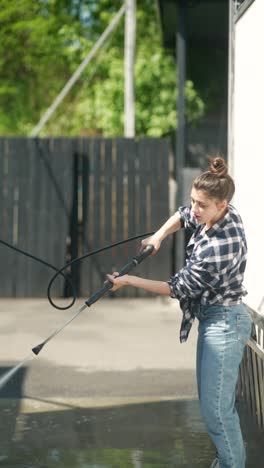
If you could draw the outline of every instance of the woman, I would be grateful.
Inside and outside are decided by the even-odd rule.
[[[242,283],[246,264],[247,245],[241,219],[235,208],[229,203],[233,196],[235,188],[233,179],[229,176],[225,162],[222,158],[218,157],[211,160],[210,169],[200,175],[194,180],[191,192],[191,207],[182,207],[152,236],[142,241],[142,247],[152,243],[155,253],[159,250],[161,243],[168,235],[183,227],[192,231],[192,236],[188,245],[186,265],[167,282],[149,280],[130,275],[118,276],[118,272],[107,276],[113,283],[113,290],[129,285],[159,294],[169,295],[173,298],[179,299],[183,315],[180,336],[181,341],[186,341],[195,316],[199,322],[199,332],[197,346],[197,382],[201,413],[209,434],[217,449],[217,457],[210,467],[233,468],[245,468],[245,452],[238,415],[235,408],[235,391],[239,367],[243,354],[244,347],[250,336],[252,323],[242,298],[246,293]]]

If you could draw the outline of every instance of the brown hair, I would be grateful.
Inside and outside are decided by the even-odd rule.
[[[205,191],[210,198],[214,198],[220,201],[225,200],[229,202],[232,198],[234,194],[235,190],[235,185],[232,177],[228,173],[228,171],[225,160],[218,156],[214,158],[210,158],[211,163],[209,169],[196,177],[193,183],[193,187],[197,190]]]

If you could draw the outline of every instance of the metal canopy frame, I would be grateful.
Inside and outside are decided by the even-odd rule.
[[[235,4],[235,19],[234,17],[235,22],[239,20],[241,17],[247,10],[255,0],[233,0]]]

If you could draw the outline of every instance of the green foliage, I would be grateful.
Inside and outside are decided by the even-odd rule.
[[[0,19],[0,55],[1,59],[0,66],[1,79],[0,98],[0,134],[25,134],[38,120],[40,115],[55,97],[65,79],[69,77],[80,59],[78,52],[75,57],[69,47],[79,35],[81,28],[80,22],[73,20],[72,15],[68,13],[62,4],[67,2],[57,1],[1,0]]]
[[[88,53],[116,13],[122,4],[121,0],[33,0],[1,0],[0,21],[0,71],[1,75],[0,92],[0,134],[28,134],[36,124],[80,63]],[[123,134],[124,82],[124,20],[119,25],[105,46],[87,68],[43,130],[41,135],[94,135],[119,136]],[[162,136],[174,130],[177,124],[176,108],[177,94],[177,74],[174,59],[163,49],[155,2],[151,0],[137,0],[137,39],[135,72],[136,116],[136,135]],[[197,120],[203,113],[204,105],[190,81],[186,85],[187,119],[192,122]]]

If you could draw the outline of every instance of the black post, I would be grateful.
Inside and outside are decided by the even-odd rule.
[[[178,207],[183,204],[184,183],[183,178],[183,171],[185,164],[185,134],[186,130],[185,125],[185,90],[186,68],[186,0],[178,0],[178,12],[177,19],[178,21],[176,37],[176,60],[178,72],[178,94],[177,105],[178,127],[176,133],[176,148],[175,167],[177,186],[177,205]],[[176,267],[178,271],[184,264],[185,256],[185,240],[184,229],[176,233]]]
[[[79,242],[79,231],[78,208],[79,210],[78,201],[78,189],[79,169],[80,157],[78,153],[74,153],[73,158],[73,193],[72,206],[70,218],[70,260],[77,258],[79,254],[79,250],[78,246]],[[71,276],[73,283],[75,287],[76,294],[79,295],[80,285],[80,264],[72,264],[71,267]],[[65,296],[68,297],[68,294],[72,294],[72,291],[67,291],[68,285],[68,281],[65,286]]]
[[[228,65],[228,160],[229,170],[232,176],[234,172],[234,163],[233,159],[234,155],[233,152],[234,148],[233,135],[233,118],[234,96],[234,57],[235,39],[234,22],[236,7],[234,0],[229,0],[229,29],[228,38],[229,42]]]

